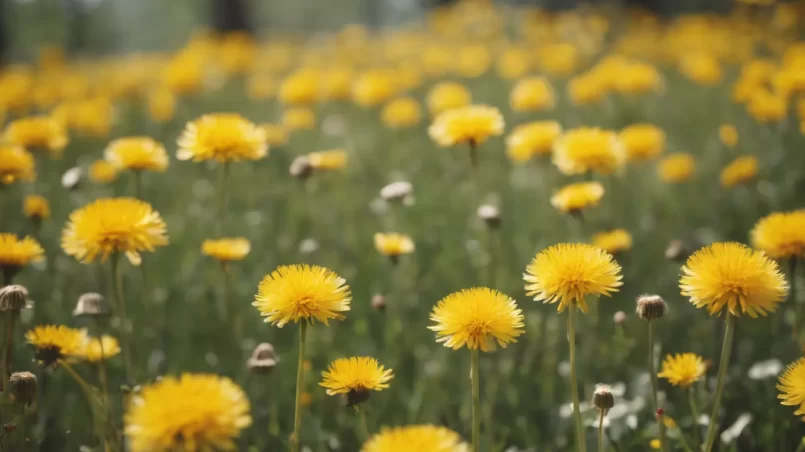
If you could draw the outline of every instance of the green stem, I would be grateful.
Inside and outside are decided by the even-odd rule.
[[[218,205],[218,222],[219,234],[223,232],[223,227],[226,221],[228,202],[228,189],[230,170],[230,166],[228,162],[223,162],[221,165],[221,169],[219,179],[218,196],[219,194]]]
[[[123,292],[123,280],[120,262],[122,255],[116,254],[111,258],[112,274],[114,290],[115,309],[120,325],[120,331],[121,347],[123,358],[126,377],[126,383],[130,385],[134,385],[131,351],[128,330],[128,319],[126,314],[124,297]]]
[[[361,442],[364,443],[369,439],[370,435],[366,416],[365,409],[360,409],[362,408],[356,406],[355,410],[356,409],[358,417],[360,432]]]
[[[471,349],[471,375],[472,397],[472,448],[473,452],[480,452],[480,423],[481,419],[480,386],[479,352],[477,348]]]
[[[713,401],[712,411],[707,432],[707,438],[705,452],[709,452],[712,450],[718,428],[717,417],[719,413],[722,395],[731,353],[735,327],[735,316],[728,313],[727,316],[718,375],[716,391]]]
[[[95,404],[92,395],[92,387],[74,370],[70,364],[63,360],[58,362],[71,376],[79,385],[84,393],[91,410],[94,419],[96,411],[94,408]],[[105,431],[97,432],[97,433],[102,444],[104,444],[104,452],[106,449],[106,444]]]
[[[133,170],[134,188],[134,196],[138,199],[142,199],[142,171],[138,170]]]
[[[3,388],[8,381],[10,374],[10,370],[13,354],[13,349],[14,329],[18,312],[14,311],[10,311],[5,314],[6,320],[5,339],[4,350],[2,360],[2,383],[0,384],[0,388]]]
[[[799,444],[798,448],[797,446],[796,452],[805,452],[805,437],[803,437]]]
[[[603,437],[604,435],[604,420],[606,411],[602,409],[600,412],[598,430],[598,452],[605,452],[605,446]]]
[[[662,452],[667,452],[667,439],[665,425],[662,412],[660,410],[658,394],[658,379],[655,367],[654,348],[655,338],[654,329],[655,323],[655,319],[649,319],[648,322],[648,353],[649,371],[651,376],[652,388],[652,393],[656,420],[658,425],[661,447]]]
[[[567,326],[567,332],[569,344],[571,383],[571,391],[577,439],[577,450],[581,452],[586,452],[586,444],[585,440],[584,429],[580,412],[580,403],[578,389],[576,370],[576,352],[574,319],[575,305],[571,305],[568,309]]]
[[[221,263],[222,272],[224,281],[223,282],[222,293],[218,300],[218,314],[224,325],[229,325],[228,301],[230,289],[228,271],[229,273],[228,265],[224,260]]]
[[[296,385],[295,411],[294,418],[294,431],[291,440],[291,452],[299,452],[300,448],[301,420],[301,415],[302,407],[301,402],[304,383],[304,364],[305,342],[307,327],[308,326],[306,320],[302,320],[300,324],[298,363]]]
[[[696,401],[696,396],[694,386],[691,386],[688,390],[690,408],[693,419],[693,444],[694,450],[699,450],[700,439],[699,438],[700,434],[700,430],[698,421],[699,417],[699,412],[698,407]]]

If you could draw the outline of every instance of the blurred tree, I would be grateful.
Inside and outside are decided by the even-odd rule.
[[[83,1],[77,0],[62,0],[62,6],[64,10],[67,32],[67,38],[66,49],[69,54],[75,54],[85,47],[86,41],[87,19],[87,12]]]
[[[241,31],[252,32],[252,27],[249,21],[250,13],[249,0],[212,0],[213,14],[212,20],[213,28],[217,31],[222,32]]]
[[[7,14],[6,7],[6,0],[0,0],[0,67],[5,66],[8,56],[8,37],[7,22],[6,18]]]

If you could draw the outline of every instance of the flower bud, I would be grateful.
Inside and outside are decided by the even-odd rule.
[[[273,346],[268,343],[260,343],[255,348],[251,356],[247,362],[247,366],[249,370],[257,374],[266,374],[270,373],[280,360],[275,354]]]
[[[595,389],[593,397],[593,403],[599,410],[606,411],[610,409],[614,406],[614,397],[611,391],[610,386],[603,384],[598,384]]]
[[[37,391],[37,379],[35,375],[29,372],[15,372],[10,375],[9,381],[10,391],[16,402],[26,405],[30,405],[35,399]]]
[[[371,300],[370,304],[373,309],[380,311],[384,310],[386,307],[386,302],[385,297],[381,294],[375,294],[371,299]]]
[[[637,302],[637,307],[636,312],[639,317],[644,320],[649,320],[658,319],[664,316],[664,315],[667,310],[667,305],[663,298],[658,295],[645,294],[638,297]]]
[[[681,261],[685,259],[688,253],[686,244],[681,240],[676,239],[671,241],[670,241],[665,251],[665,259],[673,261]]]
[[[477,211],[477,216],[484,221],[489,228],[495,229],[500,226],[501,218],[499,209],[495,206],[490,204],[484,204],[479,207]]]
[[[0,289],[0,312],[17,312],[26,307],[28,296],[28,291],[25,287],[18,285],[9,285]]]
[[[303,180],[307,178],[311,175],[313,168],[310,163],[309,159],[305,156],[297,156],[292,162],[289,169],[289,173],[292,177]]]
[[[104,297],[97,293],[85,293],[79,297],[75,308],[73,312],[73,316],[78,317],[85,316],[89,317],[96,316],[103,316],[108,314],[108,309]]]
[[[61,183],[64,188],[68,190],[73,190],[79,187],[82,179],[83,173],[81,167],[74,167],[69,169],[63,174],[61,179]]]
[[[613,320],[616,325],[622,325],[626,322],[627,318],[627,314],[625,312],[621,311],[617,311],[613,316]]]
[[[411,196],[413,189],[412,183],[405,181],[399,181],[387,185],[382,188],[380,192],[380,197],[387,201],[402,201]]]

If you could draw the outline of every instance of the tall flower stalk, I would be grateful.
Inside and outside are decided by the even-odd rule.
[[[731,355],[735,326],[735,316],[728,313],[726,317],[724,336],[719,367],[717,378],[716,391],[713,400],[713,405],[706,437],[705,451],[710,452],[713,447],[718,429],[718,416],[720,408],[722,396]]]
[[[569,345],[570,373],[571,385],[571,392],[573,407],[576,435],[577,451],[586,452],[586,443],[583,424],[580,412],[580,398],[579,398],[576,365],[575,321],[574,316],[575,306],[571,305],[568,309],[567,322],[567,334]]]
[[[132,360],[132,352],[130,344],[129,329],[129,322],[126,310],[124,297],[122,269],[120,264],[121,256],[115,255],[111,260],[112,285],[114,292],[112,298],[115,304],[114,308],[120,324],[121,347],[122,351],[126,380],[129,385],[135,382],[134,378]]]
[[[302,416],[302,395],[304,391],[304,373],[305,375],[304,364],[305,348],[307,328],[307,322],[301,321],[299,329],[298,360],[297,369],[295,403],[294,418],[294,428],[291,440],[291,448],[292,452],[298,452],[300,448]]]

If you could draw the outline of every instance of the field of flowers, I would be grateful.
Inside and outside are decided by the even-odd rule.
[[[0,326],[0,451],[360,451],[364,452],[553,451],[805,451],[805,299],[802,295],[805,229],[805,41],[800,41],[805,4],[738,5],[730,14],[663,17],[611,5],[556,12],[469,0],[429,12],[420,20],[377,30],[353,24],[329,34],[216,35],[200,30],[172,53],[135,53],[71,61],[56,47],[42,49],[37,60],[8,66],[0,70],[0,107],[4,123],[0,153]]]

